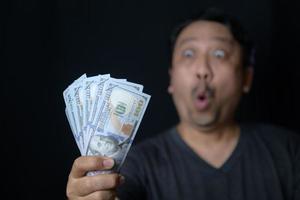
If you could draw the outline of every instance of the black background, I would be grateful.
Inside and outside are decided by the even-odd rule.
[[[13,0],[11,1],[1,1],[1,41],[0,45],[1,57],[1,149],[2,156],[1,167],[2,196],[9,195],[9,199],[64,199],[68,174],[73,161],[79,154],[64,113],[63,91],[71,82],[82,74],[92,75],[108,73],[117,78],[126,78],[130,81],[144,84],[144,91],[152,96],[151,100],[135,140],[137,142],[154,135],[176,123],[177,119],[171,99],[166,91],[169,79],[167,71],[169,66],[168,41],[172,27],[186,17],[209,6],[220,7],[238,17],[249,31],[257,46],[257,63],[255,67],[255,80],[251,93],[243,100],[238,118],[245,121],[256,121],[276,124],[299,132],[300,128],[298,116],[300,109],[299,81],[300,39],[299,6],[290,1],[280,1],[262,0],[242,1],[238,0],[172,1],[70,0],[50,1],[26,0]]]

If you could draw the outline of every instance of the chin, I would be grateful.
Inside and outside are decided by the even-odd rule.
[[[200,127],[206,128],[209,129],[214,128],[217,124],[218,119],[218,115],[215,113],[211,113],[209,114],[205,114],[198,116],[193,119],[192,119],[197,126]]]

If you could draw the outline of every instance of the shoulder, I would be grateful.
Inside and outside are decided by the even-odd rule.
[[[249,131],[254,134],[256,134],[264,138],[268,139],[272,139],[275,141],[281,142],[285,142],[292,139],[293,140],[299,141],[300,137],[300,135],[294,131],[288,129],[277,125],[266,124],[260,123],[254,123],[250,124],[243,124],[242,127],[243,128],[248,131]]]
[[[300,135],[294,131],[288,129],[280,126],[268,124],[261,124],[263,123],[257,124],[258,123],[254,124],[244,124],[241,126],[247,133],[253,135],[255,139],[256,138],[262,141],[267,146],[272,149],[278,150],[282,150],[287,151],[292,154],[300,154]]]

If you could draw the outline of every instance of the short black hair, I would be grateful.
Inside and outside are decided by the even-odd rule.
[[[208,8],[191,18],[178,25],[173,31],[171,35],[170,42],[170,51],[171,49],[170,55],[172,58],[174,51],[175,45],[179,35],[185,28],[194,22],[205,20],[203,21],[210,21],[219,23],[227,27],[230,31],[234,38],[241,46],[243,50],[243,66],[245,67],[254,66],[255,62],[255,52],[254,45],[248,34],[244,28],[238,20],[232,16],[220,9],[216,8]]]

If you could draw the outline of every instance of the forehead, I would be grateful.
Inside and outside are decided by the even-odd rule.
[[[231,44],[236,42],[231,33],[229,29],[224,25],[216,22],[201,20],[202,21],[197,21],[192,23],[183,29],[178,38],[176,42],[176,46],[182,45],[182,44],[195,41],[199,41],[216,42],[225,43]]]

